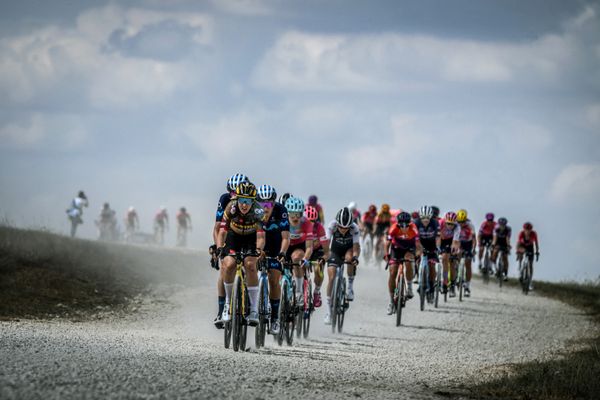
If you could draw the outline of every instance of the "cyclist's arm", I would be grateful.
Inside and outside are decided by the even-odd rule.
[[[215,244],[218,244],[218,237],[220,233],[221,222],[220,221],[216,221],[213,228],[213,240]]]
[[[323,249],[324,253],[324,259],[327,260],[330,258],[330,246],[328,241],[326,242],[322,242],[321,245]]]
[[[290,243],[290,235],[289,231],[282,231],[281,233],[282,239],[280,251],[280,253],[287,253],[288,248]]]
[[[263,251],[265,246],[265,232],[261,230],[262,231],[257,231],[257,237],[256,246],[258,250]]]
[[[314,240],[310,239],[306,241],[305,252],[304,259],[309,260],[311,258],[313,250],[313,241]]]

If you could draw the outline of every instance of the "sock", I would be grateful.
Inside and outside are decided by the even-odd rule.
[[[270,300],[271,308],[271,319],[274,321],[278,319],[278,313],[280,304],[280,300],[278,299],[272,299]]]
[[[315,287],[313,291],[315,293],[320,293],[321,286],[320,285],[316,285],[315,283]]]
[[[348,279],[348,290],[353,290],[354,276],[349,276]]]
[[[226,292],[225,301],[228,305],[229,304],[233,287],[233,283],[224,283],[225,292]]]
[[[250,310],[254,312],[257,312],[258,294],[258,286],[248,286],[247,288],[250,301]]]
[[[392,291],[390,294],[389,292],[390,298],[390,303],[393,303],[394,301],[394,294]]]
[[[327,303],[328,309],[331,305],[331,297],[328,296],[326,300],[327,300]]]
[[[298,294],[302,293],[303,287],[303,278],[301,277],[297,277],[295,278],[296,288],[296,293]]]
[[[225,296],[218,296],[218,314],[220,315],[222,314],[225,302]]]

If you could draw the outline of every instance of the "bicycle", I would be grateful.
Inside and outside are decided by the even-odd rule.
[[[466,277],[465,276],[466,272],[465,261],[466,257],[465,255],[465,251],[463,251],[460,257],[459,263],[458,266],[457,278],[457,282],[459,293],[459,301],[461,302],[463,301],[464,291],[464,286]]]
[[[350,265],[350,263],[346,261],[340,264],[342,265],[336,266],[336,273],[333,282],[330,311],[332,332],[334,334],[337,326],[338,333],[342,332],[345,315],[346,310],[350,307],[346,295],[346,279],[344,276],[344,265]]]
[[[365,263],[369,263],[373,256],[373,237],[371,233],[366,233],[363,239],[363,253],[365,261]]]
[[[396,277],[396,286],[394,292],[394,296],[393,300],[394,304],[394,312],[396,315],[396,327],[401,326],[402,310],[406,305],[408,299],[407,294],[407,281],[405,275],[405,262],[409,262],[411,263],[414,261],[407,259],[398,260],[398,269]],[[389,267],[389,261],[391,256],[392,255],[388,254],[387,261],[385,269],[387,270]]]
[[[248,323],[246,319],[249,313],[249,299],[245,277],[244,262],[247,257],[255,257],[259,255],[254,251],[241,251],[234,254],[236,261],[236,274],[234,280],[229,309],[229,321],[225,322],[224,337],[225,348],[229,348],[231,340],[233,345],[233,350],[237,352],[240,348],[244,350],[246,346],[247,330]]]
[[[433,298],[435,287],[431,283],[429,271],[429,259],[428,252],[424,251],[420,258],[419,267],[419,272],[418,279],[420,302],[420,308],[423,312],[425,308],[425,302],[426,298],[429,303],[433,302]]]
[[[312,279],[311,274],[313,265],[311,261],[304,269],[303,283],[302,287],[303,303],[298,305],[298,310],[296,318],[296,333],[298,338],[302,335],[307,339],[309,332],[311,315],[314,310],[313,298]]]
[[[294,331],[297,311],[296,298],[296,289],[294,280],[292,274],[292,264],[288,262],[283,264],[283,273],[280,282],[281,289],[279,313],[280,330],[276,338],[277,343],[281,346],[285,336],[286,342],[290,347],[293,343]]]
[[[503,285],[504,277],[504,272],[506,268],[505,259],[506,258],[507,259],[510,254],[508,250],[504,248],[500,248],[497,256],[499,257],[498,262],[497,270],[495,271],[498,282],[500,289]]]
[[[436,278],[434,286],[435,290],[434,304],[434,308],[438,308],[439,306],[439,302],[440,292],[442,288],[443,284],[443,270],[442,266],[441,261],[439,258],[435,265],[436,274]]]
[[[266,332],[270,333],[271,321],[271,311],[269,289],[268,270],[272,262],[278,262],[275,258],[266,257],[258,262],[257,267],[259,271],[259,285],[258,292],[259,296],[258,301],[258,308],[259,322],[255,330],[255,345],[257,349],[264,347]]]
[[[447,302],[448,294],[449,291],[455,288],[455,282],[453,282],[457,279],[452,275],[452,271],[453,271],[458,260],[458,256],[456,254],[452,253],[449,257],[448,279],[448,286],[444,294],[444,302]]]
[[[376,237],[377,240],[374,247],[375,247],[375,260],[378,266],[380,266],[380,263],[384,256],[384,250],[385,252],[384,246],[384,242],[383,235],[380,235]]]
[[[527,295],[530,289],[531,282],[532,278],[533,261],[534,253],[530,251],[526,251],[523,255],[524,259],[523,258],[519,265],[520,277],[519,279],[522,287],[523,294]]]
[[[488,242],[485,246],[483,263],[482,272],[482,279],[485,284],[489,284],[489,278],[491,271],[491,246]]]

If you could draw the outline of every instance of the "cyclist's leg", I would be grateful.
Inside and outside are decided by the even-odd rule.
[[[480,245],[478,251],[478,266],[481,271],[482,268],[482,261],[485,245],[485,241],[484,241],[482,236],[480,234],[477,242],[481,244]]]
[[[409,298],[413,297],[413,292],[412,288],[414,275],[414,266],[415,256],[413,251],[404,251],[402,255],[401,259],[408,260],[404,262],[406,274],[407,288],[408,294],[407,292]]]
[[[282,273],[282,267],[280,263],[275,261],[269,261],[269,267],[268,276],[269,284],[270,292],[269,290],[271,309],[271,317],[272,321],[277,320],[278,316],[279,306],[280,302],[281,284],[280,282]]]
[[[255,312],[257,311],[258,295],[258,275],[256,265],[257,257],[245,257],[244,264],[246,275],[247,288],[250,301],[250,310]]]
[[[398,270],[398,262],[395,260],[391,260],[389,264],[389,270],[388,285],[390,300],[390,302],[393,302],[395,290],[396,288],[396,282]]]
[[[353,286],[354,280],[356,273],[356,266],[352,265],[352,264],[348,264],[347,268],[348,281],[347,292],[351,294],[351,299],[353,296]],[[344,259],[348,263],[352,261],[353,252],[352,248],[351,248],[346,251]]]
[[[299,302],[303,294],[302,289],[303,285],[304,273],[304,269],[302,266],[294,265],[293,268],[293,274],[295,279],[296,289],[296,300]],[[292,263],[297,264],[301,264],[304,257],[305,253],[303,249],[297,248],[292,252],[291,257]]]

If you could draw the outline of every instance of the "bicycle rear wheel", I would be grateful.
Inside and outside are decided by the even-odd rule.
[[[231,320],[233,328],[232,338],[233,342],[233,350],[237,352],[239,350],[242,327],[242,294],[241,281],[238,275],[236,275],[232,294],[232,318]]]

